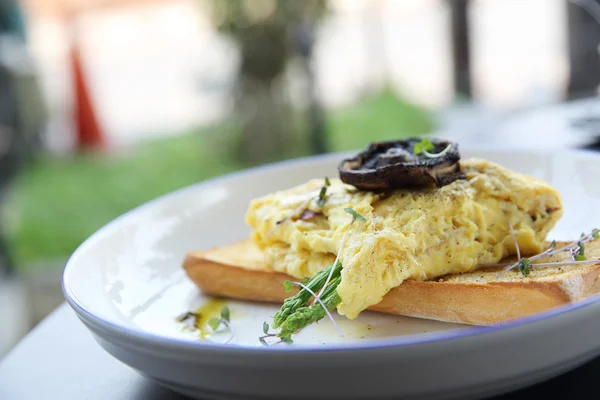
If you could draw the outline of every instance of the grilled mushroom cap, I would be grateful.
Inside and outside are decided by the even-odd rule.
[[[432,155],[421,153],[417,155],[413,152],[415,145],[420,142],[421,138],[411,138],[406,140],[379,142],[371,143],[367,149],[350,159],[343,160],[338,167],[340,178],[343,182],[354,186],[360,190],[382,190],[406,187],[414,187],[434,185],[441,187],[447,185],[456,180],[465,178],[459,165],[460,156],[457,143],[436,139],[429,139],[435,148],[428,153]],[[444,152],[439,157],[435,155]],[[445,151],[449,145],[451,147]]]

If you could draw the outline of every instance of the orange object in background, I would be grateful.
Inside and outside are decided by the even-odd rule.
[[[89,90],[88,82],[83,69],[81,54],[76,39],[71,47],[70,60],[74,82],[74,111],[73,116],[74,116],[76,140],[75,145],[78,150],[104,147],[105,143],[104,136],[97,118]]]
[[[68,63],[71,69],[73,80],[73,119],[75,131],[75,141],[74,145],[76,150],[105,148],[107,144],[106,136],[99,121],[90,92],[89,82],[84,71],[81,51],[77,40],[78,34],[78,16],[84,13],[90,13],[117,9],[121,7],[144,6],[179,3],[187,5],[188,0],[42,0],[20,0],[31,17],[57,18],[63,22],[67,28],[68,36],[71,45]]]

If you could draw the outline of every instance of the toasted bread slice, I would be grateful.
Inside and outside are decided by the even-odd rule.
[[[558,267],[532,268],[530,275],[524,276],[515,269],[498,278],[498,272],[503,268],[481,268],[473,272],[456,275],[449,275],[436,280],[424,281],[408,280],[388,292],[381,302],[368,309],[372,311],[472,325],[490,325],[547,310],[554,307],[578,301],[600,291],[600,264],[591,263]],[[205,294],[250,301],[280,303],[292,294],[284,292],[283,282],[293,277],[269,269],[259,248],[249,238],[229,245],[187,254],[183,264],[188,276]],[[586,244],[586,257],[598,259],[600,255],[600,239]],[[542,259],[536,262],[566,261],[571,259],[569,252],[562,252],[549,258]],[[570,243],[556,243],[557,249]],[[514,257],[505,261],[514,261]]]

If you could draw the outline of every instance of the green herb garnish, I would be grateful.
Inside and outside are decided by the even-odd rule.
[[[531,263],[530,259],[526,258],[521,258],[518,263],[518,269],[522,274],[526,276],[530,274],[530,267]]]
[[[226,321],[229,322],[230,322],[230,311],[228,307],[226,305],[221,311],[221,318]]]
[[[283,283],[284,288],[286,292],[290,292],[292,289],[294,285],[293,285],[292,281],[288,280],[285,280]]]
[[[421,141],[417,142],[414,146],[413,151],[415,155],[418,155],[424,152],[424,151],[427,152],[431,151],[435,149],[435,147],[428,138],[423,138]]]
[[[345,211],[353,216],[353,218],[352,222],[354,222],[354,220],[358,220],[364,222],[367,220],[361,215],[354,210],[350,208],[344,208]]]
[[[325,204],[327,199],[326,198],[327,187],[331,185],[330,181],[328,177],[325,177],[325,181],[324,185],[321,189],[317,200],[317,205],[322,208]]]
[[[327,188],[324,186],[323,186],[320,191],[319,196],[317,200],[317,205],[322,208],[325,205],[326,201],[326,192]]]
[[[517,268],[525,275],[529,274],[531,268],[546,267],[551,267],[584,264],[595,263],[600,261],[595,259],[588,260],[585,254],[585,248],[584,244],[594,239],[600,238],[598,229],[594,229],[588,234],[583,233],[579,239],[564,247],[555,250],[556,242],[553,240],[549,248],[542,252],[526,259],[521,259],[516,262],[509,264],[495,264],[491,266],[508,265],[499,273],[499,277],[512,269]],[[548,257],[565,251],[571,253],[572,261],[565,261],[542,263],[533,263],[533,261],[540,259],[544,257]],[[518,249],[518,242],[517,245],[517,251]]]
[[[209,320],[206,324],[216,333],[222,325],[231,332],[231,337],[224,343],[227,343],[232,340],[235,335],[235,333],[230,323],[230,309],[226,306],[221,309],[220,317],[214,317]]]
[[[585,255],[585,250],[584,243],[580,241],[578,243],[579,252],[578,250],[578,255],[583,256]]]
[[[414,154],[417,155],[422,154],[429,158],[437,158],[441,157],[450,151],[452,145],[448,144],[445,149],[439,152],[434,154],[429,152],[434,151],[435,147],[427,137],[418,142],[414,145],[413,150]]]
[[[264,336],[259,337],[259,341],[264,345],[267,346],[270,344],[265,340],[270,337],[276,337],[277,335],[273,333],[269,333],[269,324],[265,322],[263,322],[263,330]]]
[[[219,318],[212,318],[206,323],[214,330],[212,331],[216,331],[219,327],[221,324],[221,319]]]
[[[220,317],[218,318],[214,317],[210,319],[207,323],[215,332],[218,329],[221,324],[224,324],[230,322],[230,313],[229,309],[226,305],[221,311],[220,313]]]

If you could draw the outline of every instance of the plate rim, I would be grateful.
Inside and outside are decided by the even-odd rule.
[[[151,348],[163,347],[194,352],[201,351],[224,351],[236,353],[263,353],[267,351],[275,353],[309,353],[340,352],[397,348],[444,342],[487,335],[518,328],[535,325],[577,310],[600,304],[600,294],[593,295],[577,302],[556,307],[546,311],[489,326],[476,326],[470,325],[449,331],[434,332],[397,337],[371,339],[363,343],[355,342],[320,345],[268,346],[249,346],[219,343],[208,341],[192,341],[181,338],[167,336],[103,319],[97,315],[77,298],[70,287],[69,272],[74,268],[76,257],[102,238],[104,234],[124,220],[145,209],[189,191],[197,190],[205,186],[210,186],[263,171],[272,170],[282,167],[302,166],[320,161],[340,159],[359,150],[351,150],[293,158],[252,167],[213,177],[169,192],[139,205],[115,218],[98,229],[82,242],[68,258],[62,273],[61,286],[65,300],[89,329],[91,324],[96,328],[122,338],[147,345]],[[559,153],[600,159],[600,153],[590,149],[571,148],[565,149],[529,149],[492,145],[468,145],[461,145],[461,149],[472,151],[510,151],[520,154],[524,153],[545,156]]]

